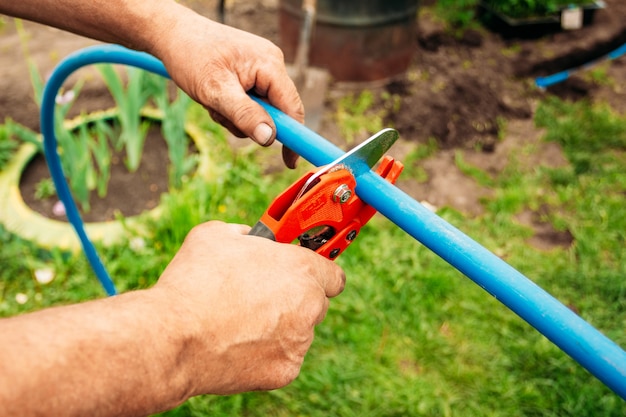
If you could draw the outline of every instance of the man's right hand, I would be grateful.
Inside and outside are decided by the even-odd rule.
[[[315,326],[324,319],[330,298],[342,293],[345,283],[345,274],[338,265],[308,249],[248,235],[249,227],[213,221],[197,226],[190,232],[181,248],[152,290],[161,293],[165,312],[172,321],[173,331],[187,334],[189,346],[186,363],[194,364],[190,370],[191,395],[208,393],[225,394],[254,390],[268,390],[285,386],[297,377],[307,351],[312,343]]]

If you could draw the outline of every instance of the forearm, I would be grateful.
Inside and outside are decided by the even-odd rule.
[[[229,394],[255,390],[275,389],[286,385],[298,375],[304,356],[312,341],[314,326],[322,321],[328,308],[329,298],[339,294],[345,285],[345,274],[336,264],[307,249],[248,235],[250,227],[211,222],[194,227],[179,250],[153,288],[72,306],[62,307],[0,320],[0,416],[121,416],[144,415],[168,409],[196,394]]]
[[[171,322],[159,312],[162,302],[152,289],[72,306],[55,308],[0,321],[0,415],[103,416],[144,415],[171,408],[185,400],[192,387],[188,386],[188,372],[192,356],[188,351],[192,344],[181,329],[181,315]]]
[[[132,0],[0,0],[0,13],[22,18],[53,26],[81,35],[105,42],[120,44],[131,48],[149,52],[161,36],[165,36],[169,29],[175,26],[182,13],[194,13],[172,0],[154,0],[150,1]]]

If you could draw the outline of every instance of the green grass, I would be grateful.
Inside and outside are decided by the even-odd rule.
[[[358,94],[350,94],[343,97],[338,101],[335,117],[336,124],[341,127],[341,136],[345,139],[349,146],[354,146],[356,139],[360,140],[379,131],[388,126],[384,126],[384,122],[389,113],[398,111],[401,103],[399,97],[385,92],[379,92],[375,93],[369,90],[365,90]]]
[[[349,278],[344,294],[332,301],[326,320],[317,328],[316,337],[298,379],[286,388],[270,392],[227,396],[199,396],[163,416],[180,416],[610,416],[626,416],[626,403],[531,327],[465,277],[379,215],[365,227],[357,240],[338,260]],[[626,120],[603,106],[547,100],[537,110],[537,124],[546,129],[546,139],[560,143],[571,164],[560,168],[525,167],[513,161],[499,177],[491,177],[457,156],[457,164],[475,180],[489,183],[495,196],[485,202],[485,215],[471,219],[449,208],[441,208],[439,215],[490,249],[566,304],[576,308],[579,314],[622,346],[626,346],[626,218],[623,214],[626,203],[626,155],[624,151]],[[134,250],[124,245],[100,251],[107,267],[121,290],[151,286],[193,225],[211,218],[253,224],[275,196],[297,178],[298,172],[284,172],[264,177],[254,154],[247,151],[232,152],[222,140],[216,144],[222,176],[211,184],[192,181],[166,199],[168,208],[162,220],[151,225],[152,234],[143,248]],[[0,230],[2,269],[0,273],[0,315],[7,316],[44,307],[99,297],[103,294],[82,256],[43,251]],[[546,209],[544,218],[558,230],[570,230],[576,242],[569,248],[540,251],[526,244],[533,231],[514,220],[520,211]],[[37,284],[32,271],[45,266],[57,270],[57,278],[48,285]],[[25,305],[15,302],[18,292],[29,296]]]

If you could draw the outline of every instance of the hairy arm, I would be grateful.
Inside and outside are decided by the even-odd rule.
[[[251,138],[260,145],[269,146],[275,139],[276,127],[270,116],[245,93],[252,92],[266,99],[272,104],[300,122],[304,121],[304,110],[295,86],[287,74],[282,53],[278,47],[267,40],[251,34],[207,19],[173,0],[0,0],[0,13],[6,14],[50,25],[105,42],[115,43],[152,54],[163,62],[172,78],[183,90],[207,109],[213,118],[238,136]],[[288,167],[295,167],[297,155],[285,148],[282,156]]]
[[[0,320],[0,415],[38,416],[125,416],[144,415],[169,409],[198,393],[225,394],[282,387],[297,376],[313,337],[314,326],[322,321],[328,306],[328,298],[341,293],[346,278],[338,266],[309,250],[246,235],[249,227],[210,221],[191,231],[180,250],[153,288],[71,306],[60,307]]]
[[[105,42],[116,43],[135,49],[147,50],[154,41],[156,27],[166,28],[174,26],[176,17],[181,12],[188,13],[183,6],[168,0],[156,0],[148,2],[140,0],[92,0],[88,1],[68,0],[54,0],[24,1],[2,0],[0,4],[0,12],[13,16],[42,23]]]
[[[165,318],[159,311],[159,296],[152,291],[139,291],[106,299],[65,307],[58,307],[0,321],[2,340],[0,347],[0,414],[17,416],[144,415],[173,407],[187,396],[189,388],[186,372],[191,359],[180,334],[171,336],[175,316]]]

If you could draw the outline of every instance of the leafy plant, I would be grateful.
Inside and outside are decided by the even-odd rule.
[[[99,172],[96,176],[96,185],[97,193],[100,198],[104,198],[107,193],[109,180],[111,175],[111,160],[112,160],[110,143],[112,138],[115,137],[114,131],[110,125],[102,119],[98,119],[92,129],[90,137],[91,138],[88,142],[90,153],[96,166],[95,167]]]
[[[492,10],[496,11],[513,18],[524,18],[545,16],[555,13],[564,8],[583,5],[591,3],[591,0],[486,0],[485,3],[492,8]]]
[[[186,114],[192,99],[179,89],[176,89],[177,98],[171,102],[168,95],[167,80],[162,77],[158,77],[155,81],[157,94],[155,95],[154,100],[164,116],[161,125],[161,132],[168,146],[168,155],[171,163],[169,170],[170,185],[176,188],[181,187],[183,177],[193,170],[197,163],[197,159],[188,155],[189,139],[185,128]]]
[[[95,182],[94,174],[91,162],[91,155],[89,151],[89,143],[90,138],[86,125],[81,125],[77,134],[65,129],[61,129],[57,131],[57,138],[61,146],[60,152],[63,169],[66,176],[71,179],[70,185],[74,196],[86,212],[90,210],[89,198],[90,184],[93,186]]]
[[[148,90],[144,89],[145,71],[135,68],[127,69],[128,81],[125,88],[121,77],[111,64],[101,64],[96,66],[115,101],[119,112],[119,120],[121,128],[121,133],[115,147],[119,150],[123,148],[126,150],[126,164],[129,171],[134,172],[139,168],[143,147],[150,124],[141,118],[141,110],[149,98]]]
[[[435,7],[436,14],[454,28],[463,30],[473,26],[476,20],[476,8],[480,0],[438,0]]]
[[[4,124],[0,124],[0,172],[11,159],[21,143],[29,143],[33,144],[42,152],[42,144],[36,133],[7,117]]]
[[[13,135],[14,138],[20,142],[26,143],[30,143],[36,146],[39,151],[43,151],[43,145],[37,133],[22,125],[10,119],[5,120],[5,125]]]
[[[44,178],[37,183],[35,189],[35,195],[34,195],[36,199],[41,200],[49,198],[55,195],[56,193],[55,187],[53,182],[51,178]]]
[[[0,172],[6,164],[10,161],[14,153],[18,146],[18,144],[12,136],[12,132],[10,123],[6,123],[0,126]]]

